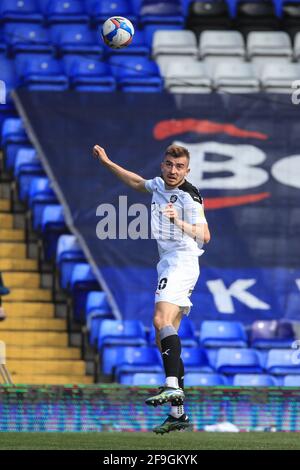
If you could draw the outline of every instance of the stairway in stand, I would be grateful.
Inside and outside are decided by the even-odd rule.
[[[55,306],[52,302],[50,289],[40,288],[41,280],[37,260],[26,258],[25,230],[14,228],[14,215],[9,212],[9,199],[0,199],[0,267],[5,285],[10,289],[11,293],[1,299],[6,313],[6,319],[0,323],[0,337],[6,344],[7,367],[15,384],[84,384],[93,383],[93,377],[86,375],[86,362],[80,359],[80,351],[78,347],[68,346],[68,337],[66,319],[55,318]]]

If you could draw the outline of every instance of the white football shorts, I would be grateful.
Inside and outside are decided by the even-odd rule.
[[[158,277],[158,285],[155,294],[155,303],[161,301],[169,302],[179,306],[184,314],[188,315],[193,304],[191,303],[190,298],[200,273],[199,262],[198,256],[188,255],[186,253],[176,252],[164,255],[157,265]]]

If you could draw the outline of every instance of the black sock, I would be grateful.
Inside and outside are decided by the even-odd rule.
[[[178,334],[172,334],[161,339],[162,356],[166,377],[179,377],[179,366],[181,350],[181,343]]]
[[[179,370],[178,379],[179,387],[182,389],[184,389],[184,365],[181,357],[180,356],[179,366]]]

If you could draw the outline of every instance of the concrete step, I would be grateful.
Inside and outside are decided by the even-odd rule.
[[[34,375],[36,374],[41,375],[45,375],[49,374],[54,375],[85,375],[85,362],[80,360],[73,361],[71,360],[59,360],[55,359],[47,360],[39,360],[41,359],[33,360],[12,360],[6,360],[6,365],[11,375],[17,374],[20,375]]]
[[[5,285],[9,286],[10,289],[17,287],[39,288],[40,286],[40,276],[38,273],[26,272],[17,272],[9,271],[11,272],[7,272],[3,273],[3,277],[4,283]]]
[[[0,211],[10,211],[10,203],[9,199],[0,199]]]
[[[16,242],[14,243],[2,242],[4,243],[0,243],[0,258],[3,258],[22,259],[26,258],[26,247],[25,243]]]
[[[69,375],[29,375],[31,374],[26,375],[12,374],[12,380],[14,384],[33,385],[57,385],[88,384],[93,384],[93,376]]]
[[[23,301],[37,302],[42,301],[48,302],[52,300],[52,294],[50,290],[46,289],[34,289],[14,288],[6,298],[6,302]]]
[[[1,329],[1,340],[5,342],[7,350],[11,346],[16,346],[37,347],[35,346],[44,347],[48,346],[63,347],[68,347],[68,337],[67,333],[63,332],[30,332],[12,331]],[[6,319],[3,323],[5,324]]]
[[[7,297],[3,297],[2,304],[6,312],[7,316],[6,322],[8,318],[29,317],[35,318],[36,317],[49,318],[53,318],[55,312],[54,305],[51,303],[27,302],[28,303],[20,302],[6,302]]]
[[[7,271],[37,271],[38,267],[38,264],[36,260],[32,259],[24,259],[4,258],[0,258],[0,271],[4,272]]]
[[[10,318],[7,313],[7,317],[5,321],[0,323],[0,336],[2,330],[9,331],[7,330],[19,331],[17,330],[24,331],[66,331],[66,320],[62,319],[27,318],[26,317],[22,318],[21,317],[15,318]]]
[[[0,227],[3,229],[12,229],[13,227],[13,216],[12,214],[0,213]]]
[[[8,362],[13,359],[24,360],[24,359],[45,360],[59,359],[60,360],[73,360],[80,359],[81,353],[79,348],[69,347],[35,347],[11,346],[6,349],[6,357]]]
[[[19,229],[10,229],[0,228],[0,241],[24,241],[25,237],[25,234],[23,230]]]

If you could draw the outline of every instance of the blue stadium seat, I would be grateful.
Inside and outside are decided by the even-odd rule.
[[[87,10],[90,16],[91,20],[95,23],[101,24],[110,17],[115,16],[119,16],[127,18],[134,23],[136,22],[136,17],[133,13],[131,6],[130,0],[103,0],[96,2],[93,0],[87,0]]]
[[[31,179],[29,190],[28,201],[29,207],[31,211],[32,222],[32,226],[34,230],[39,231],[41,228],[42,217],[43,211],[46,205],[53,204],[57,204],[58,202],[57,198],[51,186],[50,180],[46,177],[35,177]]]
[[[89,18],[85,8],[85,3],[79,0],[52,0],[45,3],[41,1],[41,6],[43,10],[44,15],[48,24],[61,23],[87,23]]]
[[[291,324],[287,322],[269,321],[257,321],[252,324],[251,331],[251,347],[256,348],[266,349],[277,348],[288,348],[294,340],[294,332]]]
[[[146,56],[146,57],[150,56],[151,44],[148,44],[145,32],[141,30],[135,30],[134,38],[132,42],[129,47],[126,47],[122,49],[113,49],[108,46],[104,44],[104,48],[106,55],[113,55],[111,56],[120,55],[133,55]]]
[[[131,378],[131,385],[136,386],[146,385],[147,386],[153,386],[157,387],[165,383],[165,374],[163,373],[150,373],[145,372],[143,373],[134,373]],[[123,380],[126,379],[130,378],[130,374],[121,376]]]
[[[59,61],[55,59],[50,55],[44,54],[18,54],[15,59],[15,63],[20,85],[31,90],[56,90],[60,91],[68,89],[68,79],[63,73],[62,67]]]
[[[2,145],[3,151],[4,149],[5,165],[6,169],[13,169],[17,153],[22,147],[28,148],[30,145],[26,132],[21,119],[17,118],[7,118],[3,123],[1,139]]]
[[[92,54],[101,55],[103,51],[103,46],[100,38],[84,24],[60,24],[51,26],[51,36],[59,55],[70,54]]]
[[[72,272],[69,289],[72,295],[73,303],[73,312],[75,321],[82,324],[85,324],[85,311],[87,296],[90,291],[100,290],[101,287],[92,270],[92,269],[88,263],[77,263],[74,267]]]
[[[221,375],[212,373],[200,373],[190,372],[186,374],[185,373],[184,382],[185,386],[218,386],[227,385],[227,381],[225,377]]]
[[[114,374],[113,373],[117,363],[117,359],[120,350],[121,354],[125,347],[126,346],[112,346],[110,347],[105,347],[102,352],[101,355],[101,370],[103,374],[108,375]]]
[[[161,92],[163,87],[163,82],[159,74],[159,70],[156,63],[144,57],[125,55],[120,56],[111,56],[109,60],[113,73],[117,79],[118,85],[123,92]]]
[[[196,373],[203,372],[201,373],[209,372],[207,373],[213,372],[213,370],[209,363],[208,357],[205,349],[196,347],[198,348],[182,347],[181,357],[184,363],[185,373],[192,372],[198,372]]]
[[[300,358],[298,353],[292,349],[271,349],[268,354],[267,362],[265,367],[268,373],[275,375],[279,375],[300,374]]]
[[[283,386],[288,387],[300,387],[300,375],[286,375],[283,379]]]
[[[218,354],[216,366],[218,373],[231,375],[235,374],[244,373],[261,373],[262,369],[257,352],[252,349],[240,348],[242,349],[232,348],[221,348]]]
[[[242,323],[234,321],[203,321],[201,325],[200,332],[200,344],[204,347],[210,347],[214,348],[221,347],[247,347],[247,336]]]
[[[34,177],[39,176],[43,176],[45,173],[42,166],[40,161],[38,158],[36,150],[32,148],[21,148],[17,154],[14,171],[14,175],[17,181],[18,185],[18,191],[19,199],[23,202],[27,201],[29,194],[30,184]]]
[[[71,87],[79,91],[111,92],[115,91],[116,87],[116,81],[112,74],[110,67],[99,59],[99,57],[85,57],[73,55],[64,56],[63,61],[67,75],[69,76]]]
[[[10,111],[14,109],[13,102],[10,94],[13,89],[17,87],[17,80],[15,70],[14,62],[10,59],[8,59],[4,53],[0,53],[0,70],[1,92],[1,112]]]
[[[107,294],[104,292],[89,292],[86,303],[86,320],[87,328],[89,332],[89,343],[93,346],[97,346],[99,331],[102,320],[107,319],[114,319],[111,307],[108,302],[107,298]]]
[[[145,330],[143,324],[138,320],[103,320],[101,323],[98,338],[98,349],[100,350],[106,346],[118,345],[137,346],[146,346],[147,343]]]
[[[41,233],[43,238],[44,256],[45,261],[49,262],[55,259],[56,250],[58,239],[61,234],[69,232],[65,222],[63,210],[62,206],[57,204],[52,204],[46,206],[43,211],[42,217],[41,228]]]
[[[0,22],[16,22],[18,21],[23,22],[40,22],[43,20],[43,16],[41,14],[38,10],[35,0],[1,0],[0,5]]]
[[[182,6],[180,0],[167,0],[158,3],[156,0],[143,0],[140,11],[140,20],[143,25],[151,23],[162,24],[174,24],[183,25],[184,21],[183,11]]]
[[[119,383],[121,381],[123,376],[129,374],[140,372],[150,372],[163,373],[163,369],[160,354],[157,348],[151,347],[139,347],[127,346],[129,347],[124,347],[123,351],[119,351],[118,354],[116,363],[115,376],[116,379]]]
[[[18,53],[53,53],[54,48],[50,40],[49,34],[47,29],[36,23],[7,23],[4,28],[4,37],[8,45],[8,50],[11,55],[14,55]]]
[[[56,258],[56,263],[58,268],[59,274],[59,283],[61,288],[65,290],[69,287],[69,282],[70,282],[73,270],[76,264],[81,263],[86,261],[84,253],[75,236],[70,234],[64,234],[59,237],[57,245]]]
[[[262,374],[236,374],[233,379],[233,385],[236,386],[245,386],[262,387],[277,386],[278,384],[275,378],[270,375]]]

